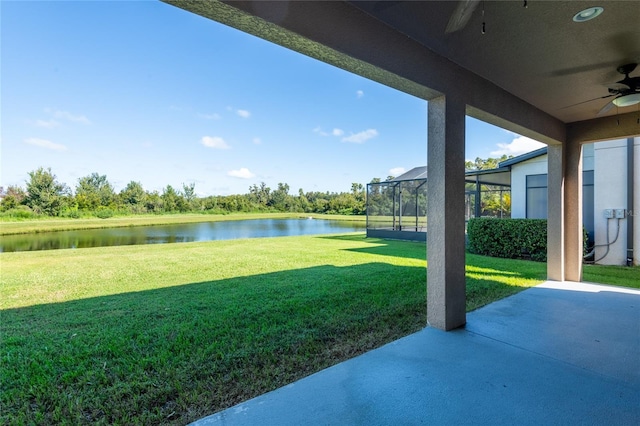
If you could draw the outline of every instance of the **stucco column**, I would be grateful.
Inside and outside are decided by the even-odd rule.
[[[564,279],[570,281],[575,281],[580,282],[582,278],[583,242],[583,225],[582,192],[583,186],[582,163],[582,145],[567,140],[565,151],[564,190]]]
[[[427,319],[430,326],[444,330],[449,330],[462,326],[466,323],[465,243],[464,222],[465,205],[464,200],[465,179],[464,168],[465,136],[465,103],[448,97],[440,97],[428,102],[428,143],[427,218],[428,222],[427,251]]]
[[[564,176],[563,146],[559,145],[549,145],[547,150],[548,154],[548,180],[547,184],[548,190],[547,237],[547,277],[549,280],[564,281],[565,277],[564,266]]]

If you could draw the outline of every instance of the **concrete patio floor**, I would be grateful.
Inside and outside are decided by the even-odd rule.
[[[394,425],[403,424],[464,425],[528,424],[640,425],[640,291],[596,284],[547,282],[468,314],[466,328],[448,332],[428,328],[281,388],[200,420],[195,425]]]

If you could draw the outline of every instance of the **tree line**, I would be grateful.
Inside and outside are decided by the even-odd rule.
[[[120,192],[116,192],[105,174],[92,173],[79,179],[73,189],[66,184],[58,181],[51,169],[42,167],[28,173],[29,177],[24,188],[18,185],[0,187],[0,215],[7,217],[27,218],[42,216],[77,218],[91,216],[104,218],[116,215],[179,213],[195,212],[221,214],[240,212],[285,212],[360,215],[366,214],[365,187],[359,183],[352,183],[350,191],[340,192],[306,192],[299,188],[298,194],[291,194],[288,183],[279,183],[274,190],[263,183],[251,185],[245,194],[197,197],[194,183],[184,184],[179,189],[167,184],[161,191],[146,191],[140,182],[130,181]],[[481,200],[483,215],[501,216],[510,213],[510,203],[509,194],[503,194],[498,187],[483,184]],[[477,159],[465,162],[465,170],[479,170],[496,168],[500,162],[512,157],[504,155],[499,158]],[[373,178],[370,183],[381,183],[381,178]],[[386,181],[392,180],[394,176],[387,176]]]
[[[510,217],[511,213],[511,195],[510,188],[507,189],[498,185],[490,185],[484,184],[479,188],[481,189],[480,200],[480,217]],[[465,161],[465,171],[482,170],[488,170],[498,168],[500,163],[509,159],[513,158],[513,155],[503,155],[498,158],[491,158],[483,159],[478,157],[473,161]],[[467,196],[466,203],[466,213],[467,217],[473,217],[475,199],[470,196],[476,189],[474,184],[466,184],[466,190]]]
[[[0,187],[0,211],[4,217],[28,218],[42,216],[77,218],[91,216],[106,218],[114,215],[180,213],[195,212],[221,214],[240,212],[287,212],[341,214],[354,215],[365,214],[365,189],[362,184],[352,183],[350,192],[306,192],[299,188],[297,194],[290,194],[290,186],[286,183],[279,183],[274,190],[263,183],[251,185],[248,192],[244,194],[197,197],[194,183],[184,184],[179,188],[168,185],[160,191],[146,191],[140,182],[131,181],[120,192],[116,192],[106,176],[96,173],[80,178],[73,189],[66,184],[58,181],[56,175],[48,168],[41,167],[36,170],[29,172],[25,187],[14,185],[4,188]]]

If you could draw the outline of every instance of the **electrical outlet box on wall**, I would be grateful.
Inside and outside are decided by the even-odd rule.
[[[621,219],[626,217],[626,210],[624,209],[615,209],[615,218]]]
[[[613,209],[605,209],[604,212],[604,217],[607,218],[614,218],[614,213]]]

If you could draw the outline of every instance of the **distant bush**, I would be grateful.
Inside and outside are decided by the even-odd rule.
[[[1,213],[1,217],[15,219],[35,219],[41,216],[34,212],[28,206],[22,205],[18,206],[10,209],[5,211],[6,212]]]
[[[111,209],[103,207],[99,207],[96,211],[95,214],[98,218],[103,219],[109,218],[114,216],[115,212]]]
[[[543,262],[547,261],[547,219],[508,219],[474,218],[469,220],[467,230],[469,251],[473,253],[495,257],[510,258],[523,258]]]
[[[68,207],[64,209],[63,209],[61,213],[60,214],[61,217],[77,219],[81,217],[81,213],[77,207]]]

